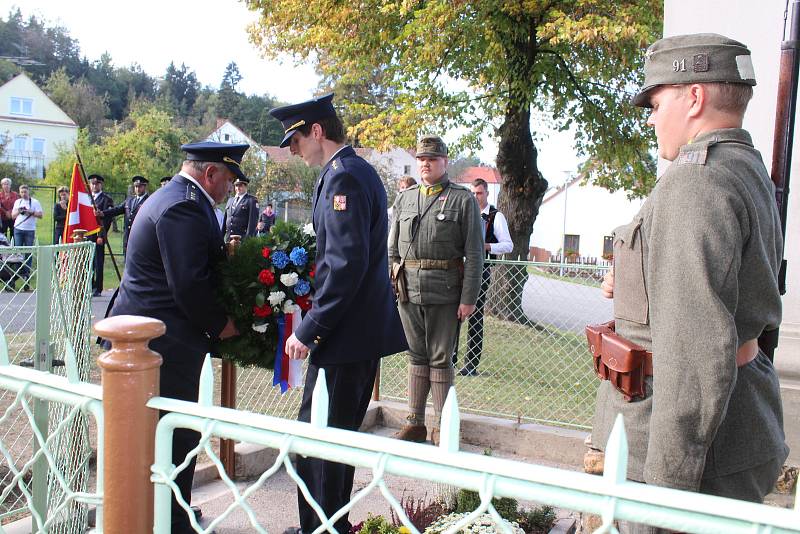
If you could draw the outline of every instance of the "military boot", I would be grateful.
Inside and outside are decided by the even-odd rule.
[[[401,440],[420,443],[426,441],[427,435],[427,429],[424,423],[424,419],[420,420],[411,414],[407,418],[407,422],[398,432],[393,435],[394,438]]]

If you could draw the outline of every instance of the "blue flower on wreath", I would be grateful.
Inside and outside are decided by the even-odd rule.
[[[294,286],[293,291],[296,296],[302,296],[307,295],[310,291],[310,286],[309,282],[301,278]]]
[[[308,255],[303,247],[295,247],[290,253],[289,257],[293,264],[299,267],[303,266],[307,263],[308,259]]]
[[[285,252],[281,251],[276,251],[272,253],[271,258],[272,263],[275,267],[279,269],[283,269],[289,262],[289,258]]]

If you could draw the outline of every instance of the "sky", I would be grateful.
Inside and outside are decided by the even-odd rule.
[[[235,0],[140,0],[133,2],[42,0],[11,1],[0,0],[0,14],[5,19],[12,7],[19,6],[25,18],[32,14],[46,19],[49,25],[58,24],[67,28],[71,36],[78,40],[82,54],[90,60],[97,60],[106,50],[111,55],[114,65],[122,67],[137,63],[151,76],[162,77],[171,60],[178,66],[183,63],[196,72],[200,84],[219,87],[226,66],[232,61],[236,62],[242,77],[238,89],[248,94],[267,94],[286,102],[298,102],[315,96],[318,79],[311,64],[298,64],[290,57],[283,57],[276,61],[263,59],[248,39],[246,27],[257,18],[255,13],[248,11],[243,3]],[[552,186],[564,183],[565,171],[575,171],[578,165],[572,146],[572,134],[550,132],[534,124],[534,129],[543,133],[536,145],[539,150],[539,167]],[[482,141],[482,147],[476,154],[484,163],[494,164],[497,151],[497,141],[487,134]],[[444,134],[446,140],[456,137],[458,133],[454,131]]]

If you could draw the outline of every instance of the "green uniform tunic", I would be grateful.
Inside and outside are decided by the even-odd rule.
[[[681,148],[679,156],[667,170],[631,224],[616,229],[614,240],[615,281],[614,310],[617,333],[653,352],[653,378],[647,380],[647,398],[629,404],[607,381],[600,384],[592,440],[595,446],[604,447],[617,414],[622,412],[629,442],[629,478],[658,485],[719,494],[757,501],[761,492],[737,483],[732,474],[776,469],[786,457],[778,380],[772,365],[763,353],[742,368],[736,368],[736,351],[741,344],[780,324],[781,304],[777,281],[783,243],[772,183],[747,131],[738,128],[709,131]],[[761,480],[774,480],[772,472],[759,475]],[[726,480],[725,484],[713,485],[712,480]]]
[[[483,263],[483,240],[479,207],[471,192],[460,186],[451,184],[446,175],[442,181],[443,189],[441,193],[429,195],[422,193],[419,186],[413,186],[400,193],[395,201],[389,241],[389,258],[392,263],[399,263],[402,256],[413,264],[406,267],[406,274],[409,302],[400,304],[399,308],[413,364],[448,367],[456,339],[457,327],[457,309],[459,304],[474,305],[477,301]],[[429,269],[413,263],[422,259],[453,261],[453,266],[445,269]],[[463,258],[463,268],[456,265]]]

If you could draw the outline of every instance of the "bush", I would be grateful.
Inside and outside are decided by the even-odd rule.
[[[519,520],[520,526],[524,529],[526,533],[544,533],[549,532],[556,520],[556,514],[554,508],[550,506],[542,506],[534,509],[521,512]]]
[[[422,532],[438,518],[446,513],[445,507],[439,502],[426,503],[426,497],[416,500],[408,496],[403,495],[400,500],[399,503],[412,525],[418,530]],[[393,525],[399,527],[403,525],[393,509],[390,512]]]
[[[463,489],[458,492],[455,513],[460,513],[471,512],[477,509],[480,505],[480,498],[478,493],[470,490]],[[496,498],[492,499],[492,504],[502,518],[511,521],[515,521],[519,518],[518,507],[518,503],[515,499],[503,497],[504,498]]]
[[[351,528],[351,534],[399,534],[399,529],[393,525],[382,516],[374,516],[370,513],[367,518],[367,519]]]

